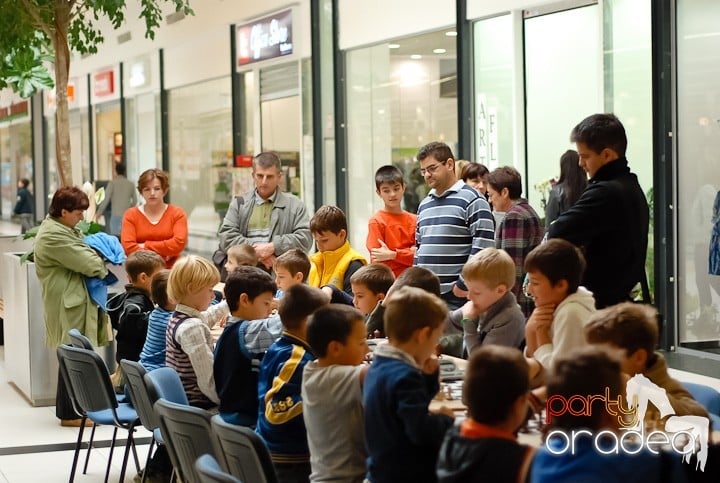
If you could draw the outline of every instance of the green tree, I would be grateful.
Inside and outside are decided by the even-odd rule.
[[[94,54],[104,39],[99,23],[106,18],[116,30],[125,20],[126,2],[122,0],[0,0],[0,88],[9,87],[26,99],[38,91],[56,86],[56,154],[60,185],[72,185],[72,176],[67,91],[71,50],[83,54]],[[141,7],[139,17],[145,21],[145,38],[154,39],[154,34],[162,19],[161,4],[173,4],[176,11],[183,11],[187,16],[193,13],[189,5],[189,0],[137,0]],[[54,63],[54,83],[48,69],[48,63]]]

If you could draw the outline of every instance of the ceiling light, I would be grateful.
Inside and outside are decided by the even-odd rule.
[[[446,36],[451,37],[456,37],[458,35],[456,31],[449,31],[445,33]]]
[[[438,48],[433,50],[433,53],[438,54],[442,54],[446,53],[446,49],[440,48]]]
[[[388,44],[388,48],[391,49],[396,49],[400,48],[400,45],[398,44],[390,43],[392,44]]]
[[[422,59],[422,55],[418,54],[413,54],[409,57],[414,60],[418,60]]]

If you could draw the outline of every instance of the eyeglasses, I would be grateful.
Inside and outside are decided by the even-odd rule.
[[[432,175],[440,166],[445,164],[447,162],[445,161],[441,161],[441,162],[431,165],[424,169],[420,169],[420,172],[421,176],[425,176],[426,172]]]

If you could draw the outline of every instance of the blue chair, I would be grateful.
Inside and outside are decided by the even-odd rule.
[[[242,481],[235,477],[223,471],[214,457],[209,454],[204,454],[198,458],[195,464],[195,468],[199,476],[201,483],[242,483]]]
[[[162,367],[145,374],[143,377],[153,403],[161,398],[180,404],[189,405],[188,399],[180,378],[176,371],[172,368],[168,367]]]
[[[712,424],[712,426],[715,430],[720,429],[720,393],[713,388],[702,384],[687,382],[682,382],[682,385],[688,390],[695,400],[699,403],[708,411]]]
[[[218,449],[222,454],[226,471],[244,481],[258,483],[277,483],[277,478],[268,449],[263,441],[254,431],[249,428],[228,423],[218,415],[214,415],[211,421],[213,432]]]
[[[71,483],[74,478],[85,421],[89,419],[95,424],[113,425],[114,429],[105,477],[105,483],[108,480],[118,427],[128,431],[123,462],[121,469],[120,482],[124,480],[125,473],[130,450],[132,449],[136,467],[139,472],[139,462],[136,451],[133,437],[134,429],[140,422],[136,412],[130,404],[117,402],[112,387],[106,365],[97,353],[90,350],[62,345],[57,348],[61,375],[67,384],[71,399],[76,412],[81,416],[81,423],[70,478]]]

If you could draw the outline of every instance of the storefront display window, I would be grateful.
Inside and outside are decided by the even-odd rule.
[[[18,180],[24,178],[33,179],[33,170],[31,144],[31,124],[28,114],[12,119],[0,120],[0,188],[1,198],[0,212],[5,219],[9,218],[15,205]],[[31,191],[36,192],[36,187],[30,186]]]
[[[125,157],[127,165],[127,178],[134,181],[144,170],[162,167],[161,155],[160,122],[160,99],[158,94],[152,93],[146,93],[125,100],[126,118],[125,146],[127,151]]]

